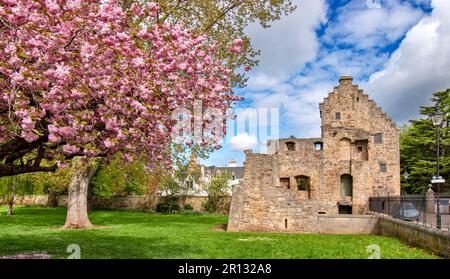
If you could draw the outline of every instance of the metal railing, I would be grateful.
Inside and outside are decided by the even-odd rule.
[[[435,228],[440,227],[440,229],[450,231],[450,195],[440,196],[441,197],[418,195],[408,195],[404,196],[389,196],[371,197],[369,200],[369,209],[371,212],[388,215],[392,217],[409,221],[429,227]],[[440,206],[439,215],[437,208],[438,200]]]

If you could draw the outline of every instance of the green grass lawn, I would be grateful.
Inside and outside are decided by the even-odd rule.
[[[351,235],[317,235],[266,233],[233,233],[211,230],[212,227],[228,222],[226,216],[204,215],[162,215],[139,212],[105,211],[90,211],[90,218],[93,224],[107,227],[105,228],[88,230],[63,230],[59,229],[64,223],[66,210],[62,208],[38,208],[16,207],[14,216],[6,216],[6,206],[0,206],[0,256],[37,252],[50,254],[55,258],[66,258],[70,255],[66,251],[68,244],[78,244],[81,248],[81,258],[242,258],[247,259],[270,258],[368,258],[367,245],[376,244],[381,246],[381,258],[436,258],[422,250],[408,247],[396,239],[379,236]]]

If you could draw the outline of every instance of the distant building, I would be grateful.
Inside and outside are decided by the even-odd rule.
[[[247,151],[244,166],[244,177],[242,183],[234,188],[230,211],[228,231],[280,231],[317,232],[318,214],[361,214],[365,212],[369,197],[375,195],[400,195],[400,169],[399,130],[396,124],[356,85],[352,85],[352,77],[342,77],[339,84],[320,105],[322,136],[318,138],[302,139],[293,137],[268,141],[268,154],[257,154]]]
[[[227,166],[220,167],[214,166],[201,166],[201,174],[200,183],[204,186],[198,185],[197,186],[199,189],[204,187],[210,180],[211,178],[220,173],[224,172],[228,172],[231,178],[229,182],[229,195],[232,195],[232,190],[234,186],[238,185],[242,182],[244,171],[244,166],[238,166],[237,161],[233,160],[230,160]]]

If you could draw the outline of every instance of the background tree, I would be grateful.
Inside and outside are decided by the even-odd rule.
[[[178,206],[181,189],[182,186],[181,186],[180,182],[176,180],[174,176],[169,174],[165,174],[163,178],[159,187],[159,194],[163,196],[164,198],[164,203],[161,203],[157,205],[157,210],[160,205],[166,205],[167,203],[167,211],[170,212],[174,211],[179,209],[179,204]]]
[[[17,177],[13,177],[12,179],[11,192],[10,197],[8,201],[8,206],[7,215],[9,216],[13,215],[13,208],[15,200],[15,198],[17,187]]]
[[[0,196],[4,198],[13,196],[36,195],[48,194],[48,201],[47,206],[54,207],[58,206],[57,197],[63,194],[67,194],[67,189],[71,176],[71,172],[70,168],[58,169],[55,173],[31,173],[14,176],[2,177],[0,179]],[[14,189],[14,183],[15,185],[15,192]]]
[[[201,170],[197,160],[197,154],[200,156],[206,156],[207,151],[203,148],[196,146],[189,148],[181,144],[171,144],[171,152],[173,155],[173,168],[164,175],[164,179],[162,181],[160,189],[165,197],[166,202],[172,207],[180,205],[183,209],[186,202],[187,197],[196,193],[194,185],[199,183],[199,181],[201,174]]]
[[[230,189],[230,185],[229,183],[231,176],[228,171],[222,171],[211,177],[206,185],[205,189],[208,194],[208,198],[204,205],[206,211],[213,212],[217,212],[219,208],[221,200],[227,193]]]
[[[196,147],[187,150],[182,146],[184,145],[174,144],[172,148],[173,160],[174,164],[173,175],[175,180],[179,184],[179,188],[178,195],[180,204],[183,209],[185,204],[188,196],[195,194],[196,190],[193,188],[196,183],[198,185],[201,174],[201,168],[197,160],[197,154],[200,154],[201,152],[206,153],[204,149]]]
[[[150,171],[145,168],[145,163],[141,160],[136,160],[132,162],[126,162],[121,154],[117,154],[113,159],[106,163],[100,163],[98,169],[91,180],[92,190],[92,194],[105,197],[115,196],[136,195],[145,195],[149,193],[148,184],[151,175]]]
[[[441,135],[440,142],[441,149],[440,170],[441,174],[447,181],[441,188],[442,191],[449,191],[450,157],[450,128],[448,124],[450,119],[450,89],[445,91],[434,93],[432,99],[436,106],[422,106],[420,112],[423,117],[417,120],[411,120],[409,125],[407,125],[403,128],[400,139],[401,147],[401,170],[403,174],[406,170],[410,175],[407,180],[402,175],[403,188],[406,193],[415,194],[423,193],[427,190],[432,178],[436,173],[436,131],[430,118],[431,114],[436,111],[436,107],[447,113],[445,117],[444,124],[440,131]]]

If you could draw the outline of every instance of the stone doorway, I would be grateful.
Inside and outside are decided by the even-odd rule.
[[[351,175],[349,174],[343,174],[345,175],[341,175],[340,181],[341,187],[341,196],[344,197],[352,197],[353,195],[353,179]]]
[[[339,214],[352,214],[352,206],[346,205],[339,205]]]

